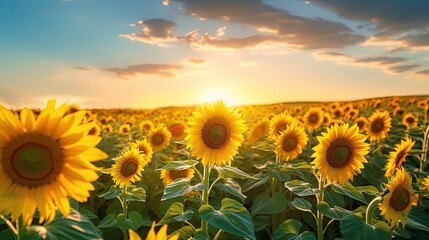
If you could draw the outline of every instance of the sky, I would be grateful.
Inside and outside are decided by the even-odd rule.
[[[232,105],[304,101],[344,101],[386,96],[429,95],[429,1],[413,0],[326,0],[312,1],[290,0],[47,0],[0,0],[0,104],[12,108],[44,106],[48,99],[56,98],[58,102],[77,103],[83,108],[153,108],[169,106],[188,106],[221,99]]]

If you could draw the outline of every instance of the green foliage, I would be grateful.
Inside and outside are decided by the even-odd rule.
[[[190,181],[190,179],[186,178],[179,178],[167,185],[164,189],[164,193],[161,200],[162,201],[173,198],[185,195],[186,194],[193,191],[201,191],[209,187],[205,184],[200,183],[194,186],[191,186]]]
[[[251,209],[251,212],[253,216],[259,214],[275,214],[283,212],[286,209],[288,200],[287,199],[281,192],[278,192],[274,193],[271,197],[271,193],[267,192],[263,192],[256,197]]]
[[[310,232],[306,231],[300,234],[299,232],[302,226],[301,222],[295,219],[289,219],[281,224],[276,231],[273,236],[273,240],[315,240],[316,238],[312,232]]]
[[[314,195],[320,192],[318,191],[320,190],[316,189],[310,188],[310,184],[306,182],[299,180],[291,180],[293,181],[286,182],[285,185],[286,188],[295,194],[301,197]]]
[[[361,218],[355,215],[348,215],[343,218],[340,223],[341,229],[344,239],[359,240],[385,240],[391,239],[391,235],[389,226],[385,222],[380,222],[373,225],[368,224]]]
[[[176,202],[171,205],[167,211],[167,212],[163,217],[158,223],[157,225],[161,225],[166,224],[173,222],[181,222],[186,221],[192,219],[194,212],[192,209],[187,209],[189,210],[184,211],[184,207],[182,203]]]

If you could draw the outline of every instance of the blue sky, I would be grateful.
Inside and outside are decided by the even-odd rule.
[[[126,107],[147,108],[190,105],[221,98],[232,104],[261,104],[288,101],[317,101],[350,100],[379,96],[429,94],[429,16],[424,9],[429,9],[429,2],[416,0],[376,1],[364,0],[283,1],[271,0],[169,0],[128,0],[124,1],[102,0],[42,0],[38,1],[6,0],[0,3],[0,103],[8,107],[41,107],[49,98],[56,98],[61,102],[78,102],[82,107],[95,108]]]

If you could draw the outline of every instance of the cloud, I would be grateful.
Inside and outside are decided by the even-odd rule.
[[[413,64],[410,64],[406,65],[401,65],[390,67],[388,70],[394,73],[402,73],[410,70],[420,66],[421,65]]]
[[[355,60],[356,63],[368,63],[380,65],[387,65],[405,61],[406,59],[403,57],[394,57],[386,56],[382,56],[380,57],[370,57],[358,59]]]
[[[172,30],[178,25],[173,21],[160,18],[153,18],[155,19],[142,20],[136,23],[141,27],[141,31],[136,33],[126,34],[120,34],[119,37],[127,38],[132,41],[137,41],[150,44],[155,44],[163,46],[168,42],[174,42],[179,40],[183,37],[173,35]]]
[[[85,66],[73,66],[75,67],[71,67],[74,69],[84,71],[94,71],[95,69],[91,67]]]
[[[131,65],[125,68],[108,68],[103,70],[110,72],[115,74],[121,78],[126,80],[137,76],[144,75],[158,75],[164,77],[169,77],[167,78],[175,77],[179,71],[183,70],[183,67],[181,65],[169,64],[138,64],[134,65]]]
[[[218,1],[202,0],[197,1],[187,0],[176,0],[175,2],[181,3],[187,14],[205,19],[219,20],[242,24],[248,26],[261,33],[265,33],[265,35],[256,34],[241,38],[218,39],[217,37],[210,37],[206,33],[196,37],[188,39],[193,45],[215,48],[236,48],[241,49],[256,46],[268,42],[272,42],[283,43],[304,49],[336,48],[340,48],[362,42],[367,38],[362,35],[354,33],[352,29],[341,23],[318,18],[314,19],[293,15],[286,11],[266,4],[259,0],[222,0]]]
[[[425,77],[429,77],[429,68],[422,70],[414,73],[417,75],[420,75]]]
[[[354,20],[363,21],[374,25],[374,35],[371,39],[370,43],[374,43],[390,45],[395,44],[412,48],[417,47],[429,47],[427,29],[429,25],[429,15],[427,9],[429,9],[429,1],[412,0],[404,1],[365,0],[351,0],[347,1],[337,0],[325,0],[323,1],[311,1],[313,3],[330,10],[345,18]]]
[[[186,64],[194,66],[202,66],[207,64],[209,62],[205,59],[196,57],[192,57],[190,58],[186,58],[181,61],[185,64]]]

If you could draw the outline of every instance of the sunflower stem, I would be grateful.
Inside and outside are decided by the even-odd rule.
[[[318,236],[317,240],[323,240],[324,236],[323,221],[323,215],[318,209],[317,212],[317,226],[318,232],[317,230]],[[323,201],[324,201],[324,195],[325,185],[324,180],[320,179],[319,180],[319,187],[320,193],[318,198],[316,199],[318,200],[317,204],[318,204]]]
[[[425,170],[426,166],[426,162],[428,147],[428,143],[429,127],[429,123],[424,133],[422,147],[423,152],[421,156],[420,167],[420,172],[423,172]]]
[[[207,184],[207,186],[209,186],[210,176],[210,172],[211,166],[209,165],[204,165],[203,178],[203,184]],[[204,205],[208,205],[209,203],[209,187],[208,187],[203,190],[202,199],[203,206]],[[206,221],[202,220],[201,221],[201,228],[204,233],[208,236],[208,224]]]
[[[222,232],[222,230],[219,230],[216,235],[215,234],[214,240],[217,240],[221,234]]]
[[[9,228],[15,235],[16,236],[18,236],[18,232],[17,230],[11,221],[4,216],[0,214],[0,218],[6,223]]]
[[[127,201],[125,196],[126,196],[127,189],[127,185],[126,184],[123,188],[123,202],[122,200],[123,213],[126,219],[128,218],[127,208],[128,206]],[[128,232],[125,230],[123,230],[124,240],[128,240]]]
[[[273,176],[271,180],[271,198],[274,199],[274,197],[277,191],[277,182],[275,177]],[[271,217],[271,232],[274,233],[276,229],[277,225],[277,216],[276,214],[272,214]],[[278,170],[279,168],[279,158],[277,154],[276,156],[276,166]]]
[[[369,204],[366,211],[366,223],[372,225],[373,221],[372,216],[373,216],[373,212],[381,201],[383,197],[379,196],[375,198],[369,203]]]

